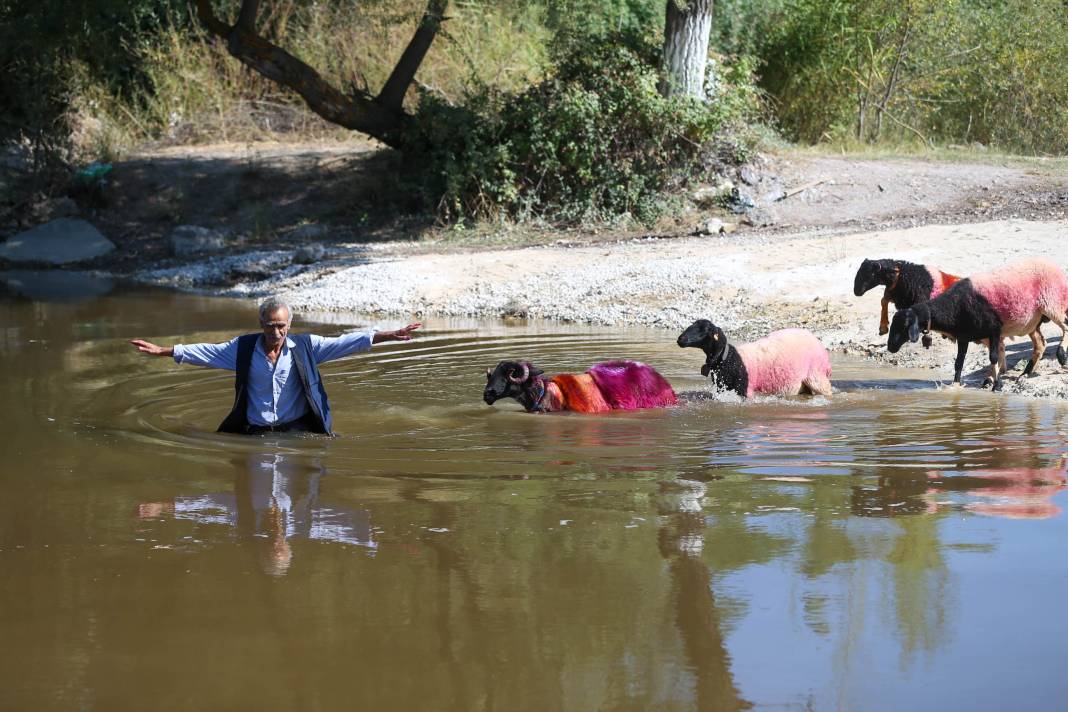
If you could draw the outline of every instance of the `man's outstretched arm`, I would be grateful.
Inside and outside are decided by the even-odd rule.
[[[385,341],[404,341],[411,340],[411,333],[421,327],[422,323],[412,323],[402,328],[391,331],[376,331],[373,336],[372,343],[377,343]]]
[[[174,356],[174,351],[173,347],[163,347],[141,339],[133,339],[128,342],[133,345],[142,353],[153,356]]]
[[[237,338],[228,342],[217,344],[204,343],[200,344],[176,345],[169,347],[160,346],[144,340],[136,339],[129,341],[142,353],[154,356],[172,356],[177,364],[183,363],[205,367],[236,370],[237,352]]]
[[[389,331],[354,332],[335,337],[329,337],[311,336],[317,364],[344,357],[356,353],[369,350],[371,345],[387,341],[406,341],[411,340],[411,333],[421,327],[421,323],[414,323],[400,329]]]

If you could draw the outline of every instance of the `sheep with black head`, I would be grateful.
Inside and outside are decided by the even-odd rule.
[[[1035,374],[1047,343],[1038,326],[1048,319],[1062,329],[1062,341],[1055,354],[1063,367],[1068,360],[1064,345],[1068,332],[1065,321],[1068,310],[1068,278],[1060,268],[1045,259],[1025,259],[994,270],[960,280],[936,298],[896,312],[890,325],[887,348],[895,354],[905,342],[914,342],[933,330],[957,340],[958,351],[954,366],[954,384],[959,385],[969,342],[984,343],[989,347],[990,369],[988,381],[996,392],[1002,388],[1001,374],[1005,371],[1004,339],[1028,334],[1033,344],[1032,357],[1023,374]]]
[[[680,347],[700,348],[707,357],[701,368],[701,375],[712,377],[717,388],[733,391],[742,397],[750,398],[757,394],[784,396],[802,394],[812,394],[828,396],[832,394],[830,361],[828,352],[818,338],[804,329],[785,329],[776,331],[754,342],[741,344],[736,347],[729,343],[723,330],[707,319],[699,319],[678,336],[677,342]]]
[[[854,294],[859,297],[877,286],[885,286],[881,302],[879,335],[887,335],[889,328],[888,303],[892,302],[897,310],[909,308],[918,303],[925,302],[940,295],[961,278],[926,265],[917,264],[902,260],[882,259],[878,260],[864,259],[857,271],[854,283]],[[925,337],[923,346],[930,347],[931,342],[929,337]]]

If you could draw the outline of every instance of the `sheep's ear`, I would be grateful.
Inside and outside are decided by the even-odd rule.
[[[914,343],[918,341],[920,337],[919,321],[915,313],[911,310],[909,310],[906,315],[906,323],[908,330],[909,341]]]
[[[491,369],[486,369],[486,377],[489,381],[492,377],[492,373]]]

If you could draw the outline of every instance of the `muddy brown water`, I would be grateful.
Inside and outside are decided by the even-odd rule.
[[[219,436],[213,431],[232,400],[232,376],[137,355],[124,340],[140,336],[164,342],[222,340],[253,327],[256,315],[246,304],[166,293],[126,292],[61,303],[0,298],[4,452],[0,488],[0,710],[280,709],[473,710],[988,709],[1064,708],[1068,578],[1064,407],[975,391],[936,391],[929,372],[877,371],[861,363],[836,362],[836,398],[768,400],[744,404],[713,397],[697,373],[701,358],[662,332],[486,322],[431,322],[420,339],[326,365],[324,374],[335,412],[337,438]],[[609,357],[641,358],[660,369],[684,397],[676,409],[595,416],[529,415],[506,403],[491,408],[480,401],[486,366],[519,355],[550,371],[577,370]],[[327,334],[368,323],[352,316],[295,326]]]

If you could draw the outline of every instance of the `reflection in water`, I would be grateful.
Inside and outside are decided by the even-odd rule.
[[[930,482],[925,477],[907,474],[881,475],[875,485],[856,485],[852,487],[851,498],[851,510],[854,515],[864,517],[892,517],[922,514],[934,514],[938,508],[936,503],[927,497]]]
[[[683,480],[661,484],[658,501],[659,509],[658,547],[661,555],[668,564],[674,595],[675,622],[684,644],[689,670],[696,680],[696,710],[732,710],[747,709],[751,705],[742,700],[732,677],[709,569],[702,559],[705,528],[705,517],[701,503],[706,491],[705,483]]]
[[[1046,519],[1058,516],[1062,509],[1051,501],[1055,495],[1068,487],[1068,458],[1062,457],[1055,465],[1047,467],[1022,467],[991,470],[979,470],[965,475],[934,472],[930,473],[930,492],[960,492],[981,501],[969,501],[964,504],[964,509],[978,514],[1015,519]]]
[[[300,538],[350,544],[373,550],[378,548],[371,531],[369,512],[328,507],[319,502],[320,481],[326,472],[317,462],[305,463],[296,456],[277,453],[249,454],[235,465],[234,493],[216,493],[177,497],[170,501],[143,503],[138,506],[138,516],[143,519],[156,519],[168,514],[177,520],[189,520],[201,524],[223,524],[234,528],[242,538],[260,540],[257,547],[262,570],[270,574],[280,576],[288,572],[294,558],[290,539]]]
[[[484,364],[523,353],[570,370],[624,355],[653,364],[680,388],[700,393],[707,387],[658,332],[533,324],[511,329],[492,322],[439,322],[410,350],[383,349],[325,368],[341,436],[330,441],[229,439],[215,434],[216,413],[230,405],[230,382],[218,374],[179,372],[125,353],[130,333],[211,341],[230,335],[248,319],[244,305],[167,294],[108,297],[63,305],[0,301],[1,397],[19,406],[0,413],[8,447],[0,483],[0,670],[0,709],[123,709],[149,697],[187,709],[703,710],[758,708],[789,709],[1060,708],[1065,697],[1056,666],[1068,651],[1068,632],[1053,615],[1066,591],[1068,517],[1056,517],[1068,479],[1063,458],[1068,409],[982,393],[900,389],[868,364],[852,364],[859,385],[833,398],[735,401],[693,397],[674,409],[599,417],[533,416],[477,403]],[[337,314],[337,330],[367,323]]]

